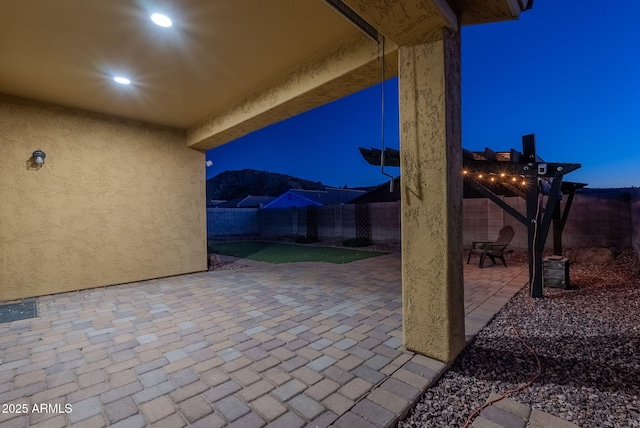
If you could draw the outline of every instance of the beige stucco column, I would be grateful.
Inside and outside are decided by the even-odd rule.
[[[399,80],[401,152],[402,279],[404,333],[404,345],[409,349],[446,362],[452,361],[462,349],[465,343],[464,324],[464,302],[462,252],[462,177],[460,58],[460,32],[442,29],[436,40],[418,46],[400,47],[399,52]]]

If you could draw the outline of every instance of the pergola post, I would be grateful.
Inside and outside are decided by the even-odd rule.
[[[563,249],[562,240],[562,236],[563,226],[561,220],[561,207],[559,202],[555,207],[553,213],[553,254],[556,256],[562,256]]]
[[[464,320],[464,299],[462,253],[462,175],[460,60],[460,33],[443,28],[435,41],[415,46],[404,46],[399,49],[400,142],[401,189],[402,251],[403,339],[406,348],[445,362],[451,362],[463,348],[465,343]]]
[[[524,167],[527,172],[526,202],[528,243],[529,267],[529,274],[530,296],[535,298],[543,296],[543,281],[542,274],[543,270],[542,253],[542,248],[540,248],[540,229],[541,207],[539,198],[540,196],[540,190],[537,176],[532,172],[536,167],[537,155],[536,150],[535,135],[531,134],[522,137],[523,151],[523,163],[528,165]]]
[[[540,232],[539,227],[539,197],[540,193],[538,185],[534,177],[532,182],[528,184],[526,192],[527,229],[528,239],[528,252],[530,296],[535,298],[543,296],[543,281],[542,274],[543,264],[541,255],[542,251],[539,247],[539,236]]]

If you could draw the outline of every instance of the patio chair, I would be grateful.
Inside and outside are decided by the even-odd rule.
[[[470,250],[467,262],[468,265],[472,255],[476,255],[480,256],[479,267],[482,268],[486,256],[496,265],[496,258],[502,261],[505,267],[507,267],[504,255],[507,248],[514,236],[515,232],[511,226],[505,226],[499,231],[498,238],[494,241],[474,241]]]

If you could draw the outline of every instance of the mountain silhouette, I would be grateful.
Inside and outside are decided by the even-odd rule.
[[[283,174],[249,169],[225,171],[206,181],[206,189],[207,201],[214,200],[230,200],[249,195],[258,196],[278,196],[290,189],[315,190],[325,190],[326,186],[320,182],[314,182]]]

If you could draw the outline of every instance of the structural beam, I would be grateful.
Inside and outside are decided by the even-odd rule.
[[[187,131],[187,145],[193,149],[206,150],[216,147],[269,125],[296,115],[371,86],[380,82],[381,69],[380,50],[378,45],[361,33],[357,33],[308,61],[301,64],[284,75],[253,92],[224,110],[205,119]],[[385,48],[385,76],[390,78],[397,75],[397,46],[387,41]]]
[[[353,12],[352,17],[370,30],[365,33],[355,34],[252,92],[220,111],[215,112],[187,130],[187,146],[202,151],[216,147],[262,128],[371,86],[380,82],[379,46],[371,40],[377,32],[385,36],[385,77],[390,78],[397,74],[397,46],[412,46],[439,40],[442,28],[458,31],[461,23],[458,17],[463,16],[463,25],[498,21],[517,18],[532,0],[432,0],[426,1],[404,0],[393,1],[383,0],[327,0],[331,5],[344,4]]]
[[[445,27],[455,31],[462,25],[472,25],[518,19],[522,12],[531,8],[534,0],[434,0],[417,2],[410,0],[341,0],[351,9],[379,31],[399,45],[409,45],[422,43],[437,36],[440,28]]]
[[[422,44],[429,41],[439,39],[443,27],[458,31],[458,21],[455,13],[446,0],[417,1],[413,0],[343,0],[352,10],[373,26],[388,39],[400,46],[408,46]]]
[[[451,0],[452,7],[460,12],[462,25],[472,25],[518,19],[521,12],[530,9],[533,4],[533,0]]]

